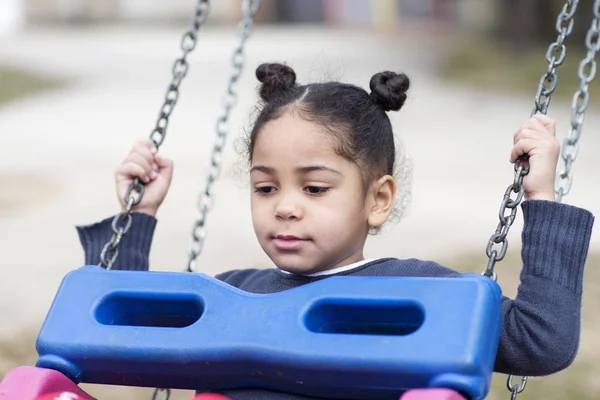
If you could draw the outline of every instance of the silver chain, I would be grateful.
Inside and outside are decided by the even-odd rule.
[[[495,280],[497,276],[494,270],[496,262],[500,261],[505,257],[508,247],[507,235],[516,217],[517,209],[523,198],[524,190],[522,182],[524,177],[530,171],[521,164],[521,160],[517,160],[514,167],[515,173],[513,183],[507,187],[499,210],[499,222],[495,231],[489,239],[486,249],[486,254],[489,259],[487,267],[483,274]],[[567,0],[557,19],[556,28],[559,34],[556,41],[549,45],[546,55],[546,59],[548,63],[548,71],[542,75],[535,98],[535,107],[531,115],[539,112],[546,114],[552,94],[555,90],[558,79],[556,70],[564,61],[566,53],[565,39],[572,33],[574,21],[573,17],[576,11],[579,0]],[[494,248],[495,244],[501,244],[500,250]],[[515,198],[511,197],[515,193]]]
[[[168,88],[164,103],[160,110],[159,117],[155,127],[150,135],[150,139],[155,143],[157,151],[165,138],[169,118],[177,102],[179,95],[179,87],[188,70],[187,55],[195,48],[197,41],[198,31],[208,17],[210,9],[209,0],[198,0],[190,26],[189,30],[184,34],[181,40],[181,48],[183,52],[182,56],[176,60],[172,68],[173,79]],[[162,400],[170,400],[171,390],[167,388],[156,388],[153,393],[152,400],[158,400],[159,393],[164,393]],[[140,201],[143,194],[143,186],[137,178],[134,182],[140,185],[142,189],[138,202]],[[126,212],[128,219],[131,220],[130,212],[130,207]]]
[[[244,0],[242,4],[243,18],[238,25],[238,31],[239,41],[231,59],[232,70],[224,99],[223,111],[217,120],[216,129],[216,137],[210,161],[209,171],[204,189],[198,201],[199,215],[195,222],[192,234],[192,242],[187,269],[188,272],[195,272],[196,259],[202,250],[206,235],[206,230],[205,226],[206,218],[212,204],[212,185],[218,178],[220,173],[223,153],[226,142],[228,130],[228,122],[230,113],[237,101],[237,85],[243,71],[245,58],[244,51],[245,44],[251,33],[253,25],[253,17],[259,8],[260,0]],[[156,400],[157,393],[162,390],[166,390],[165,400],[169,400],[170,394],[169,389],[156,389],[151,400]]]
[[[593,13],[594,17],[585,39],[585,43],[587,48],[587,54],[583,60],[579,64],[578,74],[580,81],[579,89],[575,92],[572,100],[571,121],[571,125],[562,146],[561,153],[561,157],[563,161],[563,165],[559,174],[557,175],[555,183],[555,191],[558,202],[562,201],[563,196],[569,193],[572,183],[571,167],[576,159],[579,151],[579,141],[581,136],[585,113],[589,105],[590,95],[588,89],[590,84],[595,78],[597,69],[596,54],[600,49],[600,0],[595,0],[593,6]]]
[[[499,212],[499,222],[495,231],[490,238],[486,247],[486,254],[488,258],[488,264],[483,274],[494,280],[498,279],[494,269],[496,263],[504,259],[508,248],[507,236],[511,227],[515,220],[518,207],[524,196],[523,180],[530,170],[522,165],[522,161],[526,161],[527,155],[515,162],[514,168],[515,172],[513,182],[506,188]],[[563,63],[566,56],[566,49],[565,40],[573,31],[574,22],[573,18],[580,0],[567,0],[557,18],[556,27],[558,34],[556,41],[550,44],[546,53],[546,60],[548,64],[548,69],[541,77],[535,97],[535,105],[531,115],[538,113],[546,114],[549,106],[552,94],[555,90],[558,82],[557,68]],[[507,385],[511,393],[511,399],[516,399],[517,395],[525,389],[527,377],[523,377],[520,385],[512,385],[513,375],[508,377]],[[502,244],[499,250],[493,247],[498,244]]]
[[[538,112],[546,114],[550,102],[551,96],[557,86],[558,78],[556,71],[557,67],[563,64],[566,54],[566,46],[564,42],[568,36],[572,33],[574,24],[573,17],[577,9],[579,0],[567,0],[557,18],[556,27],[558,34],[557,40],[549,45],[546,54],[546,59],[548,63],[548,67],[547,72],[542,75],[540,80],[535,98],[535,108],[532,115]]]
[[[521,381],[517,384],[513,384],[512,379],[513,381],[513,377],[511,374],[508,378],[507,383],[507,388],[511,393],[511,400],[513,400],[517,399],[518,394],[524,391],[527,383],[528,377],[525,376],[521,377]]]
[[[172,80],[169,86],[155,126],[151,133],[150,138],[158,149],[165,139],[169,118],[177,102],[179,95],[179,87],[188,70],[187,56],[195,48],[199,29],[207,19],[209,12],[209,0],[198,0],[190,27],[181,40],[180,47],[183,52],[182,56],[175,61],[172,68]],[[137,177],[126,191],[125,197],[126,209],[114,217],[112,224],[113,236],[105,245],[101,253],[99,266],[111,270],[119,254],[118,247],[122,238],[130,229],[132,222],[131,209],[140,202],[144,194],[144,184]]]
[[[252,31],[253,23],[253,18],[260,5],[260,0],[244,0],[242,4],[243,17],[238,26],[239,42],[233,53],[231,60],[232,70],[223,102],[223,110],[216,123],[216,137],[211,156],[205,186],[199,197],[197,205],[199,214],[192,229],[192,238],[187,267],[187,272],[194,272],[196,268],[196,260],[203,248],[206,236],[206,220],[213,203],[213,185],[220,175],[223,157],[223,153],[226,143],[229,128],[228,123],[231,111],[237,102],[237,85],[243,71],[245,59],[244,46]]]
[[[580,63],[578,73],[580,80],[580,86],[573,96],[571,115],[571,126],[562,146],[561,155],[563,166],[555,181],[556,201],[561,202],[564,195],[568,194],[572,185],[571,167],[578,154],[579,148],[579,140],[581,136],[585,113],[589,104],[589,85],[595,77],[597,66],[595,59],[596,52],[600,49],[600,0],[595,0],[593,6],[593,13],[594,17],[586,36],[585,43],[588,51],[586,56]],[[534,113],[538,111],[546,113],[550,101],[550,97],[556,86],[557,82],[556,67],[562,64],[566,55],[566,47],[563,42],[572,31],[574,22],[573,18],[579,2],[574,0],[566,2],[557,20],[556,26],[559,33],[558,40],[549,46],[546,56],[549,65],[548,72],[542,76],[536,97]],[[511,400],[516,400],[518,395],[525,389],[527,382],[527,377],[523,376],[519,384],[512,384],[513,375],[509,375],[506,386],[511,393]],[[559,48],[559,56],[553,55]]]

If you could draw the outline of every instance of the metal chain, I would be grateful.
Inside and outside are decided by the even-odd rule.
[[[557,175],[555,183],[555,191],[558,202],[562,201],[563,196],[569,193],[572,183],[571,167],[576,159],[579,151],[579,140],[581,136],[585,113],[589,105],[590,96],[588,91],[589,85],[595,78],[597,69],[596,54],[600,49],[600,0],[595,0],[593,6],[593,13],[594,17],[586,36],[585,42],[587,49],[587,55],[582,60],[579,65],[578,74],[580,81],[579,89],[575,92],[572,100],[571,121],[571,125],[562,146],[561,155],[563,162],[561,172]]]
[[[518,394],[524,391],[527,383],[528,377],[525,376],[521,377],[521,379],[520,383],[516,384],[512,384],[513,377],[511,374],[508,378],[507,383],[507,388],[511,393],[511,400],[513,400],[517,399]]]
[[[571,110],[571,126],[562,144],[561,155],[563,166],[555,181],[555,192],[557,202],[561,202],[564,196],[569,193],[572,183],[571,167],[576,159],[579,151],[579,140],[581,136],[585,113],[589,105],[590,98],[588,89],[596,74],[597,66],[595,59],[596,54],[600,49],[600,0],[595,0],[593,4],[593,19],[590,27],[586,35],[585,43],[587,48],[587,54],[579,64],[578,75],[580,79],[579,89],[574,93]],[[524,390],[527,382],[527,377],[522,377],[520,384],[512,384],[512,374],[507,381],[507,387],[511,394],[511,400],[517,399],[517,395]],[[577,3],[568,11],[568,5],[563,6],[563,13],[569,12],[562,20],[570,19],[563,23],[569,33],[572,31],[573,23],[572,17],[576,9]],[[564,59],[564,52],[565,48],[563,43],[560,58]],[[536,97],[536,110],[539,104]],[[550,47],[546,56],[551,53]],[[557,22],[557,30],[559,25]],[[545,108],[547,109],[547,102]]]
[[[548,63],[548,67],[547,72],[543,74],[540,80],[535,98],[535,106],[532,115],[538,112],[546,114],[550,102],[551,96],[557,86],[558,78],[556,71],[557,67],[562,64],[566,56],[566,46],[564,43],[565,39],[572,33],[574,24],[573,17],[577,9],[579,0],[567,0],[557,18],[556,27],[558,34],[557,40],[549,45],[546,54],[546,59]]]
[[[233,53],[231,60],[232,69],[224,99],[223,110],[222,114],[218,117],[216,125],[216,138],[213,148],[204,189],[201,193],[197,205],[199,213],[192,230],[192,239],[187,268],[187,272],[194,272],[196,268],[196,260],[203,248],[206,236],[206,220],[213,203],[213,185],[220,175],[223,155],[229,128],[228,123],[231,111],[237,102],[237,85],[243,70],[245,59],[244,49],[245,44],[251,33],[253,25],[253,18],[260,5],[260,0],[244,0],[242,4],[243,17],[238,26],[239,42]]]
[[[517,209],[523,198],[524,190],[522,182],[524,177],[530,171],[521,164],[522,160],[517,160],[514,167],[515,173],[513,183],[507,187],[499,210],[499,222],[495,231],[489,239],[486,249],[486,254],[489,260],[484,275],[496,280],[495,264],[503,259],[507,253],[508,245],[507,235],[516,217]],[[572,32],[574,24],[573,18],[580,0],[567,0],[557,18],[556,27],[558,34],[557,40],[549,45],[546,55],[548,66],[547,72],[542,75],[535,98],[535,106],[531,115],[540,112],[546,115],[551,96],[555,89],[558,81],[557,68],[563,63],[566,56],[566,48],[564,41]],[[502,244],[499,250],[493,247],[498,244]],[[514,193],[515,197],[511,197]]]
[[[159,398],[157,397],[159,393],[164,393],[164,395],[162,398],[162,400],[168,400],[170,399],[171,391],[170,389],[158,389],[158,388],[154,390],[151,400],[158,400]]]
[[[179,96],[179,87],[188,70],[187,56],[195,48],[199,29],[207,19],[209,12],[209,0],[198,0],[189,30],[182,37],[180,45],[183,54],[174,63],[172,69],[172,80],[169,86],[155,126],[151,133],[150,138],[158,149],[165,139],[168,123]],[[114,217],[112,224],[113,236],[105,245],[101,253],[99,266],[111,270],[119,254],[118,247],[122,238],[130,229],[132,222],[131,209],[140,202],[144,194],[144,184],[137,177],[128,188],[125,197],[126,209]]]
[[[494,269],[496,263],[505,257],[508,247],[507,235],[516,217],[517,209],[523,198],[524,194],[523,180],[530,170],[521,164],[528,159],[526,155],[515,162],[514,169],[515,173],[512,184],[507,187],[499,211],[499,222],[495,231],[490,238],[486,247],[486,254],[488,258],[488,264],[483,274],[494,280],[498,279]],[[565,61],[566,51],[565,39],[573,32],[574,22],[573,18],[580,0],[567,0],[557,18],[556,27],[558,34],[556,41],[550,44],[546,53],[546,60],[548,64],[548,70],[541,76],[535,98],[532,116],[538,113],[546,114],[549,106],[552,94],[555,90],[558,82],[557,68]],[[509,375],[507,383],[507,387],[511,393],[511,400],[516,399],[518,394],[524,390],[527,382],[527,377],[523,377],[519,385],[512,385],[513,376]],[[500,250],[493,247],[501,243]]]

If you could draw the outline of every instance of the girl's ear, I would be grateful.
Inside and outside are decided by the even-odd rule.
[[[389,175],[385,175],[376,181],[373,185],[367,199],[368,203],[368,223],[371,228],[377,228],[384,224],[391,212],[396,192],[396,186],[393,177]]]

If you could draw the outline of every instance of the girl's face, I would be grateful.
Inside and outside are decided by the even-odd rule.
[[[372,196],[364,194],[361,174],[357,165],[336,154],[333,137],[318,125],[306,121],[291,111],[265,124],[258,135],[253,152],[250,173],[252,189],[251,204],[253,224],[260,245],[279,269],[298,274],[308,274],[346,265],[363,259],[363,249],[369,229],[369,223],[376,201]]]

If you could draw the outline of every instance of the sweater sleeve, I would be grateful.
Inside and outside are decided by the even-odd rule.
[[[594,218],[589,211],[560,203],[547,201],[527,201],[522,204],[524,219],[524,228],[522,234],[522,253],[523,267],[517,295],[514,300],[504,297],[501,304],[503,323],[495,367],[495,371],[508,374],[534,376],[548,375],[564,369],[572,363],[578,350],[580,331],[583,272],[588,251]]]
[[[119,254],[112,269],[119,270],[149,270],[149,256],[153,235],[157,220],[153,217],[149,215],[141,213],[132,213],[132,224],[130,229],[122,238],[118,248]],[[104,246],[111,238],[113,234],[111,226],[114,216],[90,225],[76,227],[82,247],[84,251],[86,265],[98,265],[100,261],[100,255]]]

